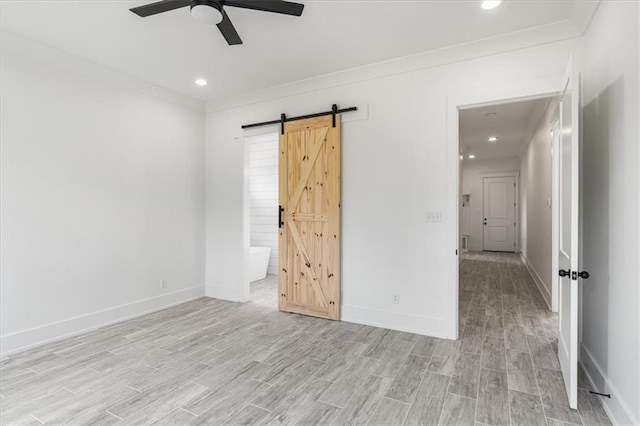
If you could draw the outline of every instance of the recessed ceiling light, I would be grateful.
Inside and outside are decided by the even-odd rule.
[[[463,154],[462,156],[461,154],[459,157],[460,160],[463,160],[464,158]]]
[[[492,136],[488,138],[488,142],[496,142],[498,140],[497,137],[493,136]]]
[[[206,86],[208,84],[207,80],[200,78],[195,80],[195,84],[199,86]]]
[[[502,2],[502,0],[485,0],[484,2],[483,0],[481,7],[486,10],[493,9],[499,6]]]
[[[473,155],[469,155],[468,158],[471,159],[475,159],[475,155],[471,154]]]

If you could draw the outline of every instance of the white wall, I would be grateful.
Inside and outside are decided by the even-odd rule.
[[[204,114],[124,87],[89,75],[89,64],[79,72],[17,54],[3,48],[1,59],[2,222],[1,321],[2,349],[4,353],[199,296],[204,293]],[[167,281],[167,288],[161,288],[162,279]]]
[[[612,399],[602,399],[615,424],[640,424],[640,366],[639,253],[638,233],[640,212],[638,207],[640,122],[639,95],[639,2],[605,2],[601,3],[584,39],[583,104],[583,269],[591,272],[591,278],[581,285],[583,305],[581,360],[600,392],[611,392]]]
[[[279,176],[278,167],[278,133],[273,133],[268,135],[256,136],[247,139],[249,154],[249,189],[250,211],[250,245],[271,248],[268,270],[268,274],[278,274],[278,180]]]
[[[462,193],[470,195],[468,210],[468,223],[461,228],[461,234],[469,234],[469,250],[482,250],[483,226],[483,175],[490,173],[512,171],[518,172],[520,169],[520,160],[516,157],[512,158],[496,159],[466,159],[461,163],[462,173]]]
[[[493,43],[487,41],[406,60],[403,71],[388,73],[394,67],[387,63],[290,85],[221,103],[212,103],[207,118],[207,175],[207,295],[234,300],[247,300],[246,278],[236,272],[243,269],[246,252],[244,236],[243,163],[242,124],[277,118],[283,112],[294,115],[326,110],[334,102],[341,106],[368,105],[368,119],[344,123],[343,129],[343,196],[342,211],[343,247],[342,316],[345,320],[446,337],[456,337],[456,295],[449,265],[458,261],[455,257],[457,226],[457,189],[447,190],[447,102],[450,95],[467,90],[476,93],[481,88],[499,86],[506,87],[542,79],[560,81],[575,41],[569,40],[472,59]],[[427,211],[442,211],[443,223],[425,223]],[[400,294],[400,304],[392,304],[392,294]]]
[[[552,209],[548,201],[552,200],[552,138],[551,131],[559,100],[555,98],[549,102],[546,110],[532,136],[522,157],[520,172],[520,250],[525,259],[526,263],[549,305],[551,304],[552,281],[551,276]]]

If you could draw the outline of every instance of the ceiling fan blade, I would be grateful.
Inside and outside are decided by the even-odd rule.
[[[191,0],[165,0],[154,3],[137,7],[130,9],[130,11],[136,14],[141,17],[145,17],[165,12],[187,6],[191,4]]]
[[[223,9],[222,11],[223,19],[217,26],[229,45],[238,45],[243,43],[240,37],[232,23],[229,17]]]
[[[230,6],[255,10],[290,15],[297,16],[301,16],[304,8],[304,4],[278,0],[224,0],[223,3],[226,6]]]

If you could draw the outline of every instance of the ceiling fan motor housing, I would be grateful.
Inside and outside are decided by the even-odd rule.
[[[129,10],[140,17],[146,17],[190,6],[192,16],[203,23],[216,25],[219,30],[229,45],[241,45],[242,41],[229,17],[224,11],[224,7],[233,7],[294,16],[301,16],[304,8],[304,4],[283,0],[162,0],[142,6],[135,7]]]
[[[197,20],[209,24],[218,24],[223,20],[222,7],[221,1],[211,0],[193,0],[191,3],[191,15]]]

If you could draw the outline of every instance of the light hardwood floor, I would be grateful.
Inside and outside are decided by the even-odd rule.
[[[516,425],[609,424],[597,398],[587,392],[582,380],[578,411],[569,410],[555,352],[556,315],[549,313],[526,270],[516,255],[471,254],[461,265],[461,341],[449,341],[343,322],[336,322],[277,312],[277,281],[272,276],[252,286],[252,303],[240,304],[204,298],[13,356],[2,361],[0,390],[1,424],[59,424],[82,425],[133,424],[365,424],[388,425],[413,424],[512,424]]]

